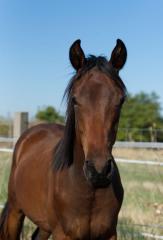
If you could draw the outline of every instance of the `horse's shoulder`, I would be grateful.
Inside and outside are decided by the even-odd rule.
[[[14,153],[14,158],[18,161],[24,152],[28,152],[34,147],[35,149],[41,145],[43,149],[44,148],[54,148],[57,143],[63,135],[64,129],[64,125],[58,124],[38,124],[26,130],[20,137],[17,142],[15,146]]]

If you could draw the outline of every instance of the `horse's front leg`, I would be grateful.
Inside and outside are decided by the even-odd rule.
[[[52,233],[46,232],[43,230],[39,228],[38,227],[32,235],[32,238],[30,239],[35,240],[45,240],[49,239],[49,238],[51,234]]]
[[[57,226],[53,232],[52,233],[52,239],[55,240],[72,240],[72,238],[69,238],[71,237],[65,235],[65,234],[60,226]]]

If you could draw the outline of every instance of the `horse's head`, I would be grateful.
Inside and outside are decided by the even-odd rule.
[[[124,66],[127,57],[127,53],[125,45],[121,40],[117,40],[116,46],[113,50],[110,60],[108,61],[103,57],[97,57],[91,56],[86,59],[80,44],[80,40],[76,40],[70,48],[70,62],[77,72],[71,91],[71,103],[73,105],[75,116],[75,128],[77,141],[79,141],[83,149],[85,158],[84,167],[84,171],[87,178],[93,185],[101,187],[109,184],[114,167],[113,163],[112,148],[115,141],[121,109],[126,95],[126,89],[118,74],[120,69]]]
[[[119,71],[124,65],[126,61],[127,55],[126,47],[121,40],[117,40],[117,44],[112,53],[109,62],[106,58],[91,56],[86,58],[84,53],[80,45],[80,40],[76,40],[72,45],[70,49],[70,60],[72,65],[77,72],[70,82],[65,92],[68,102],[66,124],[63,138],[60,142],[55,153],[55,157],[54,166],[56,170],[71,166],[74,162],[74,146],[80,146],[81,151],[75,157],[77,160],[84,157],[84,172],[88,180],[96,187],[103,187],[109,185],[113,173],[114,167],[112,153],[112,147],[115,141],[117,131],[121,108],[126,96],[126,88],[119,76]]]

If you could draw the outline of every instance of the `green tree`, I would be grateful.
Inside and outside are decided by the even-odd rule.
[[[13,124],[12,122],[13,120],[0,116],[0,136],[4,137],[8,137],[12,135],[13,131]]]
[[[7,137],[9,134],[9,125],[6,123],[0,123],[0,136]]]
[[[43,121],[45,121],[49,123],[64,123],[64,117],[57,112],[55,108],[51,106],[47,106],[47,107],[40,110],[36,113],[36,119]]]
[[[127,99],[122,109],[121,117],[120,119],[119,128],[118,139],[121,140],[137,140],[148,141],[152,140],[155,136],[154,137],[155,132],[154,132],[156,128],[163,128],[163,119],[161,115],[161,108],[159,100],[159,98],[156,94],[156,93],[147,94],[147,93],[142,92],[135,95],[133,95],[129,94]],[[139,129],[143,129],[141,133]],[[163,142],[163,135],[162,137],[161,136]],[[161,139],[157,139],[155,140],[159,140]]]

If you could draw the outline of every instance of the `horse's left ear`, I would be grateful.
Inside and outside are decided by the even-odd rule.
[[[72,65],[77,71],[84,65],[85,61],[85,55],[80,45],[81,41],[79,39],[75,41],[70,48],[69,53],[69,55],[70,61]]]
[[[118,39],[117,38],[117,43],[115,47],[112,52],[111,57],[109,62],[111,63],[114,68],[118,71],[123,68],[124,65],[126,61],[127,57],[127,50],[125,46],[125,45],[122,40]]]

